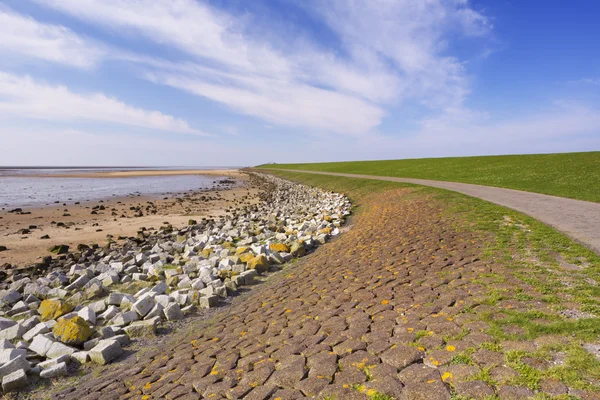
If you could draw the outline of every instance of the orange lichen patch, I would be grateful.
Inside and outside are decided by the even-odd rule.
[[[289,253],[290,249],[291,248],[287,245],[283,243],[273,243],[269,245],[270,250],[278,252],[284,252]]]
[[[441,376],[442,381],[446,382],[447,380],[452,378],[453,377],[452,373],[448,372],[445,372],[442,376],[442,378]]]
[[[435,379],[431,379],[426,382],[429,384],[434,383],[437,381]]]
[[[293,311],[289,309],[287,309],[286,308],[285,313],[290,313]]]
[[[219,373],[219,371],[215,369],[213,369],[212,371],[211,369],[210,375],[218,375]]]
[[[381,303],[382,305],[386,305],[389,304],[389,300],[385,299],[387,300],[382,300]]]

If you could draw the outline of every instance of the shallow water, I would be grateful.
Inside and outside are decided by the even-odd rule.
[[[22,177],[21,174],[42,174],[65,173],[69,170],[62,169],[44,170],[18,169],[0,171],[0,208],[7,208],[41,206],[52,204],[56,201],[61,203],[66,202],[107,199],[113,197],[123,197],[131,194],[156,195],[202,189],[208,189],[214,187],[213,182],[222,177],[195,175],[152,176],[119,178],[90,178]],[[105,168],[91,169],[87,167],[86,171],[106,171],[111,169]],[[81,168],[76,172],[83,172]]]

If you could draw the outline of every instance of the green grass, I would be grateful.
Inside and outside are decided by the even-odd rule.
[[[335,172],[359,174],[460,182],[516,189],[596,202],[600,202],[600,166],[600,152],[576,153],[469,157],[392,160],[302,164],[271,164],[259,166],[262,168],[272,168]]]

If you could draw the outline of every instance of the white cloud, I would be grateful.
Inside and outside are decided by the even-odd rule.
[[[201,131],[191,128],[187,122],[157,111],[147,110],[131,106],[117,99],[108,97],[101,93],[81,94],[70,91],[66,86],[54,86],[41,82],[36,81],[30,77],[11,74],[0,71],[0,118],[26,118],[68,122],[87,121],[106,122],[185,134],[206,135]]]
[[[105,54],[102,46],[91,40],[78,35],[64,26],[42,23],[26,16],[20,15],[0,6],[0,51],[5,61],[11,56],[37,59],[82,68],[89,68],[98,62]]]
[[[57,0],[50,2],[35,0],[39,3],[128,36],[135,35],[169,47],[175,47],[188,57],[186,68],[172,67],[147,59],[150,70],[144,75],[156,82],[172,86],[229,106],[238,112],[260,118],[271,123],[353,135],[370,134],[381,122],[388,109],[395,107],[398,101],[411,101],[433,109],[459,106],[470,91],[463,65],[458,59],[445,55],[445,33],[459,31],[466,35],[482,35],[491,28],[488,20],[470,7],[466,0],[430,0],[426,2],[381,0],[333,0],[329,2],[312,2],[307,7],[337,35],[344,48],[328,47],[302,37],[275,38],[281,34],[266,27],[254,31],[252,15],[235,16],[195,0],[173,0],[169,2],[114,0],[109,8],[102,0]]]

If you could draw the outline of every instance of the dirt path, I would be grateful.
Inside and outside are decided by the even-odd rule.
[[[458,192],[516,210],[531,216],[560,231],[599,254],[600,254],[600,203],[596,203],[517,190],[461,183],[418,179],[326,172],[319,172],[304,170],[281,170],[280,171],[296,172],[345,177],[388,181],[417,184],[445,189]]]
[[[535,313],[536,323],[547,324],[560,317],[551,304],[542,302],[542,293],[516,276],[530,276],[514,266],[508,268],[481,258],[490,238],[469,229],[460,229],[460,217],[448,212],[445,205],[424,196],[414,196],[410,187],[374,195],[366,202],[353,227],[336,240],[288,267],[262,284],[204,320],[197,319],[186,329],[136,355],[82,378],[76,385],[53,396],[58,399],[263,399],[394,399],[399,400],[473,398],[496,395],[501,399],[523,399],[534,395],[533,387],[547,394],[568,394],[592,400],[596,394],[569,387],[574,383],[559,379],[569,367],[567,350],[579,344],[574,336],[546,335],[542,329],[530,332],[513,322],[514,313]],[[593,380],[578,370],[571,379],[580,379],[587,384]],[[494,326],[495,337],[488,332]]]

